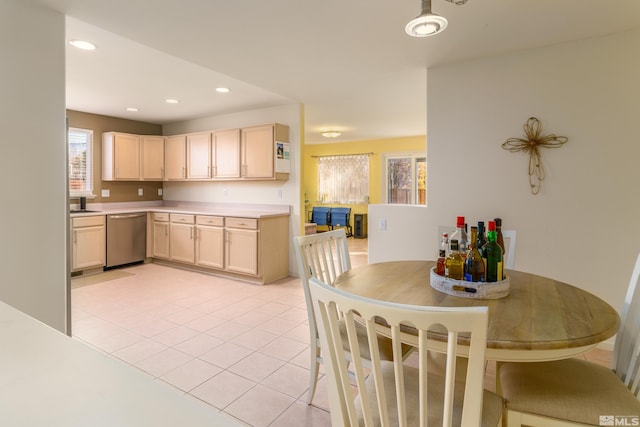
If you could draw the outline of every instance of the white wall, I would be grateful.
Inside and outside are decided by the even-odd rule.
[[[289,125],[291,154],[291,172],[287,181],[215,182],[164,182],[164,200],[227,203],[238,203],[284,205],[291,206],[290,237],[300,235],[300,186],[301,178],[300,174],[301,108],[297,103],[285,106],[261,109],[232,114],[207,117],[199,119],[164,125],[163,130],[164,135],[172,135],[220,129],[243,127],[273,123]],[[297,275],[297,266],[294,253],[289,250],[289,270],[291,275]]]
[[[66,304],[68,275],[66,250],[68,226],[67,207],[65,117],[65,25],[64,16],[20,0],[1,0],[0,5],[0,164],[0,197],[2,208],[2,220],[0,224],[0,300],[62,331],[66,330]]]
[[[640,139],[636,125],[640,114],[640,30],[428,69],[428,125],[427,129],[428,193],[429,206],[411,224],[385,207],[370,207],[370,256],[383,257],[405,244],[416,245],[432,259],[437,255],[436,225],[454,223],[456,215],[465,215],[469,224],[499,216],[503,218],[503,228],[517,230],[516,269],[553,277],[590,291],[620,310],[635,258],[640,248],[638,184],[640,180]],[[568,136],[569,142],[558,149],[541,149],[546,176],[539,196],[530,195],[528,178],[528,155],[504,151],[500,145],[509,137],[523,137],[522,126],[531,115],[541,120],[546,133]],[[426,242],[414,242],[381,240],[386,247],[379,247],[375,237],[383,232],[376,230],[380,214],[388,218],[388,235],[397,224],[414,231],[418,226],[427,228]]]

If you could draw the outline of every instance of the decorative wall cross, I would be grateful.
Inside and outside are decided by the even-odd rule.
[[[538,195],[542,182],[544,179],[544,171],[542,163],[541,154],[539,150],[540,147],[553,148],[558,148],[568,141],[567,137],[550,134],[542,137],[542,126],[539,120],[531,116],[523,127],[525,133],[526,139],[518,138],[510,138],[502,144],[502,148],[511,152],[515,152],[524,151],[529,153],[529,179],[532,195]]]

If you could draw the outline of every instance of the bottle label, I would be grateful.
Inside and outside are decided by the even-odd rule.
[[[472,282],[473,280],[472,275],[469,273],[465,273],[464,276],[464,281],[467,281]]]
[[[503,261],[502,263],[501,261],[497,263],[497,279],[498,281],[502,281],[504,279],[503,274]]]

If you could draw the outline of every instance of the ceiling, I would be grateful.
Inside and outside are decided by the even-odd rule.
[[[329,142],[319,135],[321,130],[338,129],[344,133],[333,141],[348,141],[420,135],[426,134],[426,76],[428,67],[640,28],[640,0],[470,0],[462,7],[443,0],[432,0],[433,12],[446,17],[450,24],[443,33],[428,38],[411,38],[404,33],[405,24],[420,13],[420,0],[75,0],[30,0],[67,14],[67,39],[79,38],[94,42],[99,48],[89,53],[67,46],[67,106],[71,109],[157,123],[164,123],[293,103],[305,104],[305,143]],[[222,85],[232,91],[221,95],[214,90]],[[177,98],[181,103],[172,105],[164,103],[165,98]],[[125,107],[138,107],[139,112],[127,112]]]

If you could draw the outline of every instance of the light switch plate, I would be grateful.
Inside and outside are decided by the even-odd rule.
[[[138,188],[138,196],[143,196],[143,188]]]
[[[162,196],[163,194],[163,190],[164,189],[160,188],[158,190],[158,196]]]
[[[110,190],[108,189],[102,189],[101,192],[101,196],[107,198],[105,197],[110,197]]]

